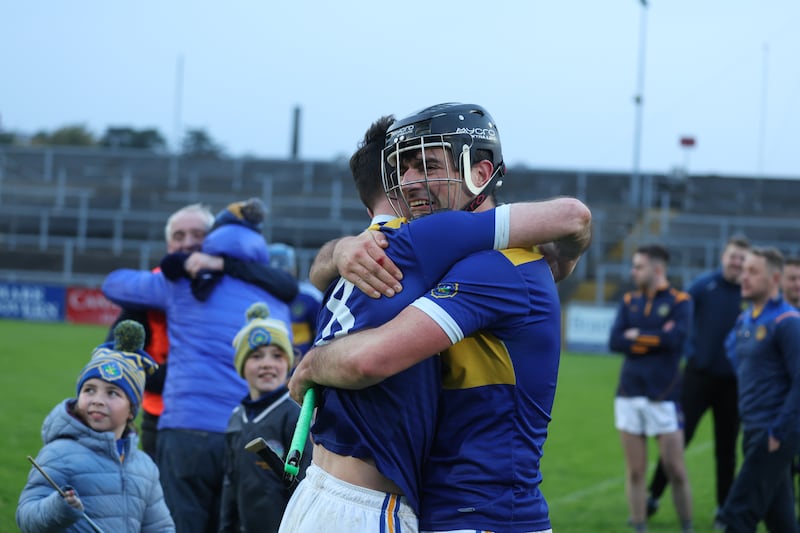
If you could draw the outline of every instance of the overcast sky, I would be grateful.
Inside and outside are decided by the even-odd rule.
[[[284,157],[289,154],[293,108],[302,106],[301,157],[323,160],[350,155],[368,124],[384,113],[403,116],[431,104],[447,101],[475,102],[487,108],[498,124],[507,164],[531,167],[629,171],[634,164],[635,112],[642,4],[637,0],[515,0],[442,2],[428,1],[239,1],[173,0],[107,1],[0,0],[0,123],[3,129],[28,133],[82,123],[99,135],[109,126],[156,127],[172,144],[181,129],[203,127],[233,156]],[[800,3],[795,0],[649,0],[647,11],[641,170],[661,173],[688,162],[690,173],[800,177]],[[680,136],[694,136],[697,146],[688,153],[679,146]],[[175,98],[178,78],[182,80],[181,98]]]

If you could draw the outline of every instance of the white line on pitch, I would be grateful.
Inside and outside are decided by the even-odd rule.
[[[619,477],[609,478],[593,485],[549,501],[550,505],[559,505],[571,503],[584,498],[590,495],[604,492],[613,487],[624,485],[624,475]],[[705,451],[711,448],[712,441],[706,441],[698,444],[692,443],[689,448],[685,453],[686,456],[692,456]],[[656,460],[650,462],[648,469],[648,473],[655,467]]]

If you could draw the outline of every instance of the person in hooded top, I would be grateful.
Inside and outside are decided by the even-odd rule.
[[[175,526],[166,505],[156,465],[146,453],[138,449],[138,437],[132,424],[141,403],[146,374],[157,366],[143,350],[144,329],[135,321],[123,321],[115,329],[115,341],[100,345],[95,349],[89,362],[80,372],[77,382],[76,397],[63,400],[46,417],[42,427],[43,446],[35,460],[66,495],[62,496],[37,469],[32,468],[20,496],[16,514],[16,522],[22,532],[47,531],[87,531],[91,526],[86,517],[104,531],[175,532]]]

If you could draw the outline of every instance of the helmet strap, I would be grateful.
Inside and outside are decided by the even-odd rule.
[[[496,168],[488,181],[483,186],[477,186],[472,182],[471,168],[470,151],[469,147],[465,145],[462,149],[461,160],[461,166],[465,184],[469,192],[474,196],[461,210],[471,212],[476,210],[491,194],[498,182],[503,176],[502,170],[503,166],[502,163]]]

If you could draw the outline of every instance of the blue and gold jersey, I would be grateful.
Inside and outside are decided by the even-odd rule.
[[[781,441],[786,435],[800,431],[800,313],[781,297],[768,300],[762,308],[755,309],[752,305],[740,315],[726,340],[726,349],[737,374],[739,412],[744,430],[764,429]]]
[[[316,336],[316,328],[317,318],[321,305],[322,293],[307,281],[300,281],[298,285],[299,291],[297,296],[289,305],[292,320],[293,346],[300,356],[296,358],[295,364],[299,363],[300,359],[310,348]]]
[[[402,489],[413,509],[418,511],[422,464],[428,454],[434,434],[440,379],[438,358],[432,357],[376,385],[357,391],[329,388],[323,389],[312,433],[315,442],[340,455],[373,459],[379,471]],[[387,254],[403,273],[403,291],[391,298],[372,299],[362,293],[346,280],[340,279],[326,292],[324,304],[319,316],[317,344],[324,344],[340,336],[366,328],[379,326],[394,317],[416,298],[436,284],[444,273],[460,259],[476,251],[504,247],[507,240],[508,209],[500,208],[484,213],[447,212],[420,219],[408,224],[398,218],[381,226],[389,241]]]
[[[550,268],[541,255],[530,250],[511,249],[477,253],[455,265],[435,288],[413,304],[439,323],[455,345],[442,354],[442,384],[437,431],[424,473],[420,529],[445,530],[538,531],[550,528],[548,506],[539,488],[541,476],[539,467],[555,394],[560,357],[560,303]]]

